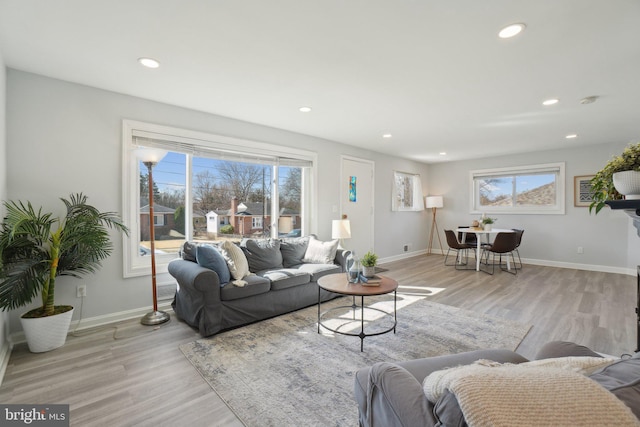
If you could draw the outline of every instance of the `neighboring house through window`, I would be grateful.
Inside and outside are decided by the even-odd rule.
[[[131,231],[129,237],[125,237],[125,277],[147,274],[149,269],[146,257],[149,253],[149,192],[153,191],[156,259],[159,270],[173,258],[185,241],[209,241],[225,239],[239,240],[244,237],[277,237],[289,231],[279,233],[278,226],[280,212],[287,212],[288,217],[292,216],[305,235],[310,233],[310,212],[315,202],[314,185],[316,154],[304,150],[126,120],[123,123],[123,169],[124,219]],[[134,150],[141,147],[160,148],[167,151],[167,155],[153,167],[153,188],[148,189],[148,169],[137,160]],[[231,227],[231,234],[221,234],[222,226],[226,232]],[[209,215],[214,221],[208,225],[205,219]]]

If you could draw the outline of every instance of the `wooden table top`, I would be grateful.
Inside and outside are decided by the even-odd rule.
[[[328,291],[345,295],[365,296],[386,294],[394,291],[397,289],[398,285],[397,281],[385,276],[375,275],[381,279],[379,286],[364,286],[359,283],[349,283],[347,280],[346,273],[337,273],[335,274],[328,275],[321,277],[318,281],[318,285],[323,289]]]

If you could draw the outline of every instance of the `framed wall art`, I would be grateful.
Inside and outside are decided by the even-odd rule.
[[[417,211],[424,210],[424,205],[421,182],[420,175],[404,172],[394,171],[392,202],[392,211]]]
[[[579,207],[589,207],[593,200],[593,193],[590,180],[596,175],[585,175],[583,176],[574,176],[574,206]]]

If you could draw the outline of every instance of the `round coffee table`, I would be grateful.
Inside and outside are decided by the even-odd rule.
[[[396,314],[396,303],[397,299],[396,292],[399,284],[393,279],[383,276],[375,276],[381,280],[378,286],[368,286],[358,283],[349,283],[345,273],[338,273],[321,277],[318,281],[318,333],[320,333],[320,326],[332,332],[344,335],[353,336],[358,336],[361,340],[361,351],[363,351],[363,343],[365,337],[379,335],[387,333],[391,331],[396,332],[397,319]],[[346,308],[352,308],[355,320],[356,309],[360,308],[361,313],[360,324],[360,332],[356,333],[346,332],[331,328],[322,323],[322,317],[326,314],[332,311]],[[372,333],[365,333],[364,328],[364,314],[365,310],[371,310],[379,312],[384,315],[393,317],[393,325],[387,329]],[[321,289],[335,293],[352,296],[352,305],[335,307],[329,309],[321,313]],[[368,307],[364,305],[364,298],[367,296],[372,296],[388,294],[393,292],[394,298],[393,314],[374,307]],[[360,305],[356,305],[356,297],[360,297]]]

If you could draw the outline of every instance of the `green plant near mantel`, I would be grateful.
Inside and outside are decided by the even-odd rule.
[[[592,201],[589,207],[590,214],[594,209],[596,215],[605,205],[605,201],[610,200],[619,200],[624,197],[616,191],[613,182],[613,173],[633,170],[640,171],[640,143],[634,143],[628,145],[623,151],[621,155],[615,156],[591,179]]]
[[[43,212],[41,208],[36,211],[30,203],[8,201],[3,203],[7,213],[0,227],[0,307],[4,310],[17,308],[29,304],[40,291],[42,298],[42,306],[27,313],[22,317],[44,317],[66,311],[65,309],[56,310],[54,303],[56,277],[63,275],[76,277],[95,272],[101,265],[101,261],[111,255],[113,248],[109,235],[108,228],[118,229],[128,235],[128,229],[117,215],[111,212],[102,213],[87,203],[87,197],[80,193],[70,196],[69,200],[61,198],[66,207],[66,215],[62,218],[56,218],[50,213]]]
[[[481,222],[484,224],[494,224],[497,220],[496,218],[486,217],[484,218],[482,218]]]
[[[370,251],[369,251],[362,257],[361,261],[362,265],[366,267],[375,267],[377,264],[378,256],[374,253]]]

